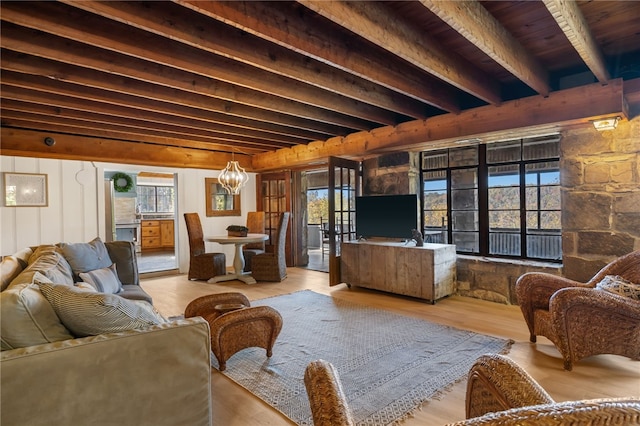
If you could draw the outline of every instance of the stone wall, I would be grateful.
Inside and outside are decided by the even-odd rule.
[[[592,126],[563,132],[561,143],[561,173],[563,217],[563,265],[539,262],[498,259],[458,255],[457,268],[457,294],[507,304],[517,304],[514,288],[516,279],[524,273],[538,271],[561,275],[580,281],[586,281],[607,263],[623,254],[640,249],[640,116],[630,121],[622,121],[614,131],[597,132]],[[365,162],[363,182],[365,194],[419,193],[419,154],[407,153],[370,159]]]
[[[409,152],[404,152],[385,155],[365,160],[363,164],[363,195],[417,194],[419,193],[419,153]]]
[[[517,304],[515,289],[516,280],[526,272],[543,272],[557,275],[561,275],[562,265],[541,262],[514,260],[510,259],[488,258],[476,256],[458,255],[456,264],[457,272],[457,290],[456,294],[504,304]]]
[[[640,248],[640,116],[630,121],[621,121],[616,130],[599,132],[592,128],[585,128],[564,133],[561,145],[561,166],[563,218],[563,274],[569,278],[581,281],[587,280],[606,264],[617,257]]]

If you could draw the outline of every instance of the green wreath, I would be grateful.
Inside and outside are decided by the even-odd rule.
[[[129,192],[133,186],[133,181],[131,177],[127,174],[119,172],[120,173],[115,173],[112,177],[114,188],[117,192]]]

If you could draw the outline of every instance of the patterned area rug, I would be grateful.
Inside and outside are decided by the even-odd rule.
[[[435,397],[466,376],[471,365],[479,355],[486,353],[506,353],[513,342],[386,312],[381,310],[343,301],[307,290],[252,302],[252,306],[267,305],[277,309],[283,317],[284,325],[270,359],[266,358],[264,349],[256,348],[246,349],[234,355],[228,362],[224,374],[278,410],[299,425],[313,425],[303,380],[305,367],[311,360],[322,359],[332,362],[340,375],[348,402],[358,425],[388,425],[406,418],[424,402]],[[213,356],[212,366],[218,368],[217,362]]]

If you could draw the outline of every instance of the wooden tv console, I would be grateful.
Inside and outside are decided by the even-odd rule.
[[[414,243],[407,243],[371,240],[359,241],[342,242],[340,255],[342,281],[348,284],[368,288],[424,299],[433,303],[437,300],[454,292],[456,281],[456,252],[455,245],[425,243],[423,247],[416,247]]]

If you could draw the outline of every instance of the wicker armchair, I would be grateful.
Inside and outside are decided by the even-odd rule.
[[[189,239],[190,253],[190,263],[188,275],[189,280],[195,279],[206,280],[218,275],[226,275],[226,257],[224,253],[205,252],[205,247],[201,222],[198,213],[185,213],[184,215]]]
[[[252,276],[258,281],[281,281],[287,277],[285,252],[286,236],[290,215],[289,211],[281,213],[279,222],[276,233],[273,253],[265,253],[254,256],[252,260]]]
[[[506,357],[501,355],[484,355],[478,359],[470,371],[466,395],[467,420],[450,424],[450,426],[539,425],[563,425],[586,426],[603,424],[614,425],[640,425],[640,398],[598,399],[557,403],[522,369]],[[307,367],[304,378],[315,426],[350,426],[354,424],[337,372],[329,362],[320,360],[310,362]]]
[[[251,307],[248,299],[243,294],[230,292],[203,296],[196,299],[189,303],[185,310],[185,318],[201,316],[209,323],[211,338],[211,349],[218,361],[220,371],[226,370],[226,361],[242,349],[253,347],[260,347],[266,350],[267,357],[271,357],[274,344],[281,330],[283,322],[279,312],[268,306],[261,306]],[[245,308],[225,312],[215,307],[219,305],[229,305],[232,304],[243,304]]]
[[[614,354],[640,360],[640,301],[595,289],[596,284],[608,275],[618,275],[634,283],[640,283],[640,251],[635,251],[619,258],[608,264],[586,283],[582,283],[546,273],[528,273],[521,276],[516,283],[516,291],[519,304],[530,332],[530,342],[536,342],[536,336],[541,335],[550,339],[563,356],[565,370],[571,370],[574,362],[586,357],[599,354]]]
[[[243,246],[243,254],[245,261],[244,271],[247,272],[252,270],[252,260],[254,256],[265,253],[265,241],[254,243],[248,243]],[[248,233],[254,233],[265,234],[265,211],[259,211],[257,212],[248,212],[246,226],[249,228]]]

